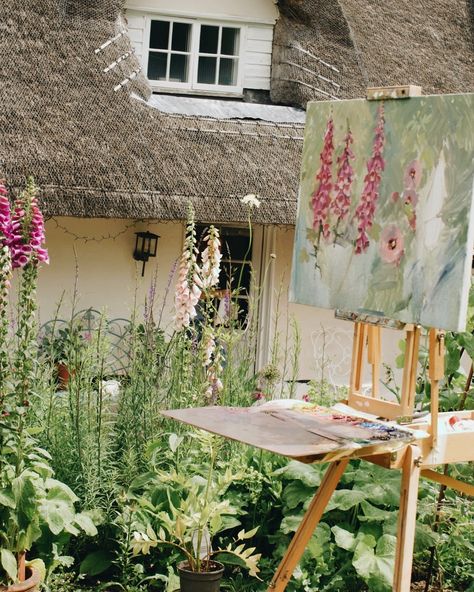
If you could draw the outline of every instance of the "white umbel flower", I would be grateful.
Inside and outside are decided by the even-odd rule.
[[[256,207],[260,207],[260,203],[261,203],[259,198],[258,195],[254,194],[247,194],[247,195],[243,197],[240,201],[245,205],[247,205],[251,208]]]

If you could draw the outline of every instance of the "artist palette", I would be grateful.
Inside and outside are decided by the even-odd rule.
[[[285,402],[277,401],[257,407],[239,408],[215,406],[190,409],[165,410],[164,415],[207,431],[304,462],[325,462],[342,458],[357,457],[396,451],[418,438],[418,433],[411,429],[398,427],[398,425],[310,404],[292,401],[285,408]]]

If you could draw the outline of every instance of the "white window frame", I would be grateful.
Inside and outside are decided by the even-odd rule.
[[[201,94],[223,96],[243,96],[243,75],[245,63],[245,51],[247,32],[247,28],[244,23],[224,20],[192,19],[154,14],[146,17],[144,47],[142,62],[144,72],[148,73],[149,53],[165,53],[169,56],[173,53],[189,55],[188,72],[188,82],[180,82],[156,80],[149,80],[153,90],[190,94]],[[215,57],[219,67],[221,58],[234,58],[221,53],[213,54],[200,53],[199,48],[201,28],[202,25],[219,26],[218,53],[220,49],[220,43],[223,27],[239,28],[239,38],[238,51],[235,57],[238,60],[236,85],[205,84],[197,82],[199,55]],[[167,50],[156,50],[150,47],[151,22],[158,20],[191,25],[190,52],[171,51],[171,31]],[[167,75],[169,77],[170,59],[167,59]],[[218,77],[219,69],[217,69],[216,77]]]

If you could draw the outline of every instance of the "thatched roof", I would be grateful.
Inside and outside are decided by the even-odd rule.
[[[294,221],[302,137],[302,125],[178,116],[161,113],[133,97],[132,93],[147,94],[146,83],[139,76],[119,90],[113,89],[139,67],[133,57],[125,59],[115,68],[104,74],[103,69],[131,50],[125,34],[98,53],[94,51],[125,28],[119,17],[120,1],[78,1],[64,4],[58,0],[2,0],[0,8],[0,74],[2,89],[0,115],[2,172],[15,192],[23,185],[25,176],[31,173],[42,188],[45,212],[50,215],[175,219],[186,218],[188,200],[193,202],[198,220],[246,221],[248,212],[239,200],[248,193],[260,193],[263,205],[252,214],[255,222],[289,224]]]
[[[146,99],[150,90],[133,55],[121,13],[124,0],[1,0],[0,5],[0,174],[5,176],[15,193],[23,184],[25,176],[32,174],[43,189],[44,207],[48,215],[174,219],[185,218],[188,200],[193,203],[199,220],[244,221],[248,213],[239,200],[247,193],[260,193],[263,207],[253,213],[255,222],[288,224],[294,222],[303,133],[301,125],[245,120],[227,120],[165,114],[134,98],[134,93]],[[304,106],[309,99],[363,96],[366,86],[404,83],[421,84],[426,92],[474,91],[474,75],[469,0],[298,0],[279,0],[280,18],[276,25],[272,75],[272,97],[275,102]]]
[[[276,25],[272,75],[272,97],[275,102],[305,105],[308,100],[325,100],[330,94],[344,99],[364,95],[367,86],[385,86],[409,84],[421,85],[425,94],[464,92],[474,92],[474,0],[353,0],[277,0],[281,16]]]

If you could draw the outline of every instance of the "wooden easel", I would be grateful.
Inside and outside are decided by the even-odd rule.
[[[408,446],[400,452],[363,457],[362,459],[390,469],[401,469],[402,473],[395,568],[392,592],[409,592],[410,587],[415,531],[418,487],[420,476],[446,485],[467,495],[474,496],[474,486],[462,482],[432,470],[433,466],[449,463],[474,460],[474,433],[453,433],[444,436],[442,449],[437,449],[439,420],[455,414],[451,413],[438,414],[438,402],[439,382],[444,376],[444,332],[431,328],[429,335],[429,375],[431,387],[431,421],[426,423],[413,425],[418,429],[425,429],[429,436]],[[390,419],[401,417],[408,418],[413,415],[418,353],[421,328],[413,325],[406,326],[406,352],[400,403],[392,403],[378,398],[378,385],[381,357],[381,326],[363,323],[355,323],[350,389],[347,403],[355,409]],[[330,464],[325,475],[268,588],[268,592],[283,592],[286,587],[348,464],[348,458]],[[372,390],[370,395],[365,395],[360,392],[365,350],[372,370]],[[472,412],[457,412],[457,416],[471,417]]]
[[[453,462],[474,461],[474,432],[444,434],[440,444],[439,426],[451,416],[472,417],[473,412],[438,413],[439,382],[444,376],[444,332],[432,328],[429,333],[429,376],[431,387],[431,419],[423,424],[416,424],[416,429],[425,431],[427,437],[407,446],[397,453],[376,454],[363,459],[389,469],[399,469],[402,473],[394,575],[392,592],[409,592],[410,588],[415,532],[418,488],[420,476],[456,489],[466,495],[474,496],[474,486],[434,471],[433,467]],[[381,359],[381,322],[355,322],[350,386],[347,404],[355,410],[392,420],[402,417],[408,421],[413,415],[421,327],[414,325],[404,326],[406,345],[400,403],[379,399],[379,382]],[[348,464],[348,458],[331,463],[268,588],[268,592],[283,592],[286,587]],[[369,89],[366,97],[370,100],[402,98],[421,95],[421,87],[407,86]],[[361,392],[365,352],[371,369],[371,394],[367,395]]]

